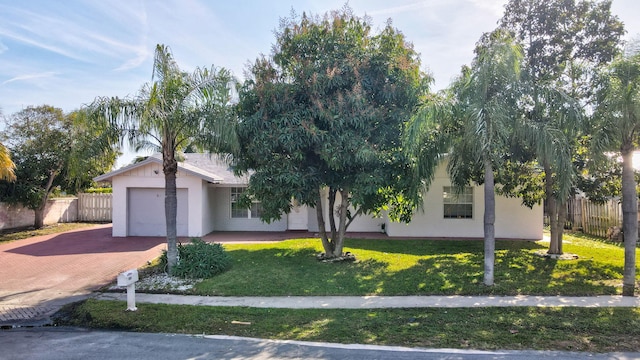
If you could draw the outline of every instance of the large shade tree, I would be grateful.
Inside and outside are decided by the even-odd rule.
[[[0,193],[4,201],[21,204],[35,212],[34,228],[39,228],[43,226],[45,208],[50,195],[55,188],[62,190],[71,190],[70,183],[78,183],[78,179],[90,174],[111,168],[115,160],[116,150],[109,146],[102,148],[97,146],[103,133],[88,134],[75,116],[65,115],[61,109],[44,105],[36,107],[29,107],[9,117],[2,139],[12,152],[16,167],[15,174],[17,179],[14,183],[0,182]],[[96,163],[102,163],[103,167],[97,167]],[[83,154],[91,157],[80,156]]]
[[[633,153],[637,150],[640,143],[640,54],[636,51],[629,51],[624,55],[617,58],[602,74],[603,84],[601,88],[601,95],[596,114],[596,130],[593,139],[593,146],[597,155],[601,154],[605,151],[615,151],[622,155],[622,194],[623,228],[625,252],[625,257],[623,275],[623,295],[633,297],[635,290],[636,254],[636,245],[638,236],[637,203],[636,181],[634,177],[633,158]]]
[[[524,53],[523,76],[528,86],[525,92],[529,100],[521,102],[526,124],[520,129],[525,129],[531,147],[536,150],[538,161],[545,171],[545,206],[550,219],[551,240],[548,252],[554,254],[562,254],[562,233],[566,215],[566,200],[575,181],[571,160],[578,146],[576,142],[581,136],[579,122],[581,109],[576,109],[575,103],[587,108],[593,105],[593,78],[594,70],[610,61],[617,52],[620,38],[624,31],[622,23],[610,11],[612,1],[572,0],[511,0],[506,4],[504,15],[500,21],[500,27],[511,32],[523,46]]]
[[[426,79],[420,70],[419,57],[402,34],[389,23],[375,35],[368,20],[353,15],[351,9],[347,7],[322,16],[294,15],[281,21],[272,56],[258,58],[248,71],[250,76],[240,91],[240,121],[238,129],[241,150],[236,160],[237,171],[253,171],[246,194],[261,201],[263,209],[261,217],[270,222],[291,211],[292,201],[315,208],[323,246],[327,257],[342,256],[344,234],[350,223],[360,214],[378,211],[391,202],[398,203],[390,212],[406,220],[411,206],[400,206],[410,202],[410,166],[402,152],[400,135],[404,124],[410,118]],[[325,231],[326,221],[328,216],[330,235]]]
[[[462,189],[474,180],[484,184],[484,284],[491,287],[494,283],[495,243],[495,186],[494,173],[504,160],[505,155],[509,150],[509,142],[514,129],[514,118],[517,95],[521,55],[521,50],[507,32],[496,31],[482,37],[476,49],[476,56],[470,68],[464,68],[461,76],[453,83],[445,96],[429,99],[420,109],[409,126],[407,133],[408,149],[416,159],[419,179],[428,182],[433,176],[438,153],[447,152],[448,170],[452,182],[458,189]],[[476,174],[481,174],[479,180]]]
[[[177,152],[189,145],[211,152],[233,152],[235,142],[234,115],[231,103],[234,80],[230,72],[223,68],[197,68],[191,73],[182,72],[174,59],[168,47],[159,44],[156,48],[151,82],[144,85],[136,96],[131,98],[98,98],[85,109],[92,121],[94,127],[114,129],[114,135],[111,141],[126,140],[137,149],[153,149],[162,153],[165,182],[165,208],[167,243],[168,271],[170,274],[177,261],[177,230],[176,226],[177,212],[176,177],[178,167]]]

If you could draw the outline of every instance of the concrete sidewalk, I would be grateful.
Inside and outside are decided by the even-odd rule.
[[[580,297],[550,296],[314,296],[268,297],[239,297],[193,296],[137,293],[135,298],[137,303],[169,304],[211,306],[232,306],[266,308],[284,308],[299,309],[322,308],[361,309],[388,308],[427,308],[431,307],[452,308],[508,307],[526,306],[539,307],[636,307],[640,306],[640,297],[606,296]],[[126,293],[97,293],[94,298],[100,300],[113,300],[126,301]]]

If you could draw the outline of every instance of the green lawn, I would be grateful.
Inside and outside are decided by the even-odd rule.
[[[375,240],[347,239],[345,250],[355,254],[358,262],[331,264],[318,262],[314,256],[322,250],[318,239],[299,239],[267,244],[230,244],[224,245],[234,259],[233,268],[228,272],[199,283],[190,293],[202,295],[245,296],[328,295],[478,295],[482,294],[503,295],[600,295],[621,293],[621,286],[624,251],[621,245],[583,236],[566,235],[564,251],[579,255],[579,260],[554,260],[534,255],[535,251],[545,251],[547,244],[527,241],[498,241],[496,248],[495,287],[482,286],[483,266],[483,241],[433,240]]]
[[[299,239],[267,244],[225,244],[234,261],[233,269],[199,284],[192,292],[205,295],[269,296],[282,295],[453,295],[493,294],[498,295],[595,295],[620,293],[624,250],[621,245],[579,235],[566,235],[564,249],[579,256],[580,260],[551,260],[533,254],[546,249],[546,243],[521,241],[498,241],[497,247],[495,277],[496,287],[482,286],[483,241],[405,240],[347,240],[345,250],[354,253],[358,260],[354,263],[320,263],[314,257],[321,250],[320,241]],[[364,309],[358,310],[326,309],[270,309],[138,304],[138,312],[126,312],[124,302],[90,300],[68,306],[60,315],[57,324],[138,331],[200,334],[218,334],[276,339],[444,348],[563,350],[600,352],[640,351],[640,308],[548,308],[526,307],[467,309]]]
[[[215,334],[273,339],[408,346],[413,347],[492,349],[527,349],[607,352],[640,350],[640,308],[538,308],[532,307],[465,309],[380,309],[370,310],[310,309],[272,309],[138,304],[138,312],[127,312],[125,302],[89,300],[66,308],[72,316],[58,324],[135,331],[198,334]]]

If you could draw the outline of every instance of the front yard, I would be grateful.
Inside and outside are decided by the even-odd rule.
[[[316,261],[314,255],[322,251],[319,239],[299,239],[267,244],[226,244],[226,248],[233,258],[233,267],[227,272],[199,283],[186,293],[202,295],[233,296],[410,295],[552,295],[581,296],[621,294],[621,288],[624,251],[621,245],[578,235],[566,235],[564,251],[579,255],[578,260],[554,260],[537,256],[535,252],[544,252],[547,244],[541,242],[519,241],[498,241],[496,246],[495,287],[482,286],[483,266],[483,241],[441,240],[377,240],[347,239],[345,249],[358,257],[355,263],[328,264]]]
[[[545,242],[498,241],[496,260],[496,286],[489,288],[482,285],[482,241],[404,240],[347,240],[346,250],[355,254],[358,262],[331,264],[316,261],[314,255],[321,251],[319,240],[294,240],[265,244],[229,244],[225,246],[234,260],[233,268],[224,274],[203,281],[185,292],[205,295],[250,296],[303,295],[471,295],[483,294],[504,295],[563,295],[567,296],[617,294],[621,292],[623,249],[620,245],[578,235],[568,235],[565,239],[565,251],[579,255],[579,260],[553,260],[536,256],[534,252],[546,250]],[[640,351],[640,310],[636,308],[540,308],[534,307],[459,309],[363,309],[359,310],[309,309],[257,309],[253,308],[139,304],[137,312],[125,312],[126,305],[122,302],[89,300],[66,307],[58,324],[137,331],[245,336],[260,338],[443,348],[571,350],[599,352]]]

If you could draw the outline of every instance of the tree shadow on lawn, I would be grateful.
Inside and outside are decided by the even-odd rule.
[[[398,267],[391,258],[400,254],[396,246],[391,246],[384,241],[370,241],[350,240],[346,249],[355,253],[358,261],[354,263],[325,263],[315,260],[318,247],[308,246],[298,248],[276,247],[252,251],[241,249],[229,251],[234,260],[233,268],[225,273],[202,282],[195,287],[194,293],[205,295],[253,296],[402,295],[583,295],[616,294],[619,290],[612,284],[619,280],[622,268],[589,260],[556,260],[534,256],[533,251],[544,247],[533,242],[509,241],[499,241],[497,245],[494,286],[488,288],[482,284],[484,260],[482,242],[470,241],[454,241],[451,247],[437,241],[410,241],[406,243],[407,252],[417,256]],[[384,254],[376,259],[357,254],[360,249],[362,254],[371,251]]]
[[[468,240],[463,239],[459,240],[437,239],[386,240],[356,239],[345,239],[345,248],[353,252],[358,249],[390,253],[398,253],[410,255],[427,255],[456,254],[472,252],[482,252],[484,244],[482,239]],[[544,249],[545,247],[533,241],[525,240],[498,240],[496,243],[496,250],[509,248],[520,249]]]

